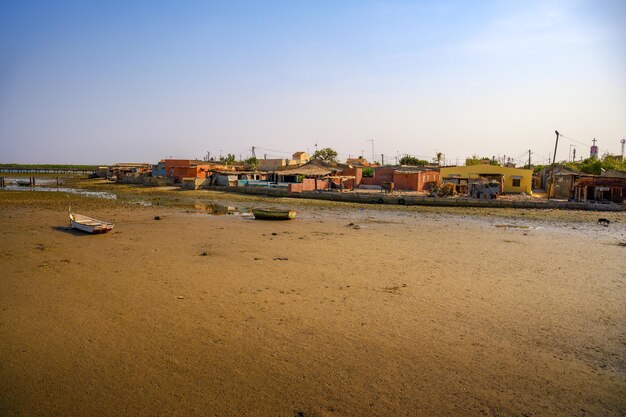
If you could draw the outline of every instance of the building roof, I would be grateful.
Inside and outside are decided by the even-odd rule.
[[[574,183],[574,187],[581,186],[605,186],[622,187],[626,187],[626,178],[597,176],[593,175],[589,175],[587,176],[582,176]]]

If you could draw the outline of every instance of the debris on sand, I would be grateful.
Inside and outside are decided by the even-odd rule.
[[[285,261],[289,259],[285,257],[276,257],[272,259],[274,260]]]
[[[498,224],[494,226],[498,228],[513,228],[526,229],[530,229],[530,226],[525,225],[521,225],[503,224]]]
[[[161,217],[159,216],[154,216],[154,220],[161,220]]]

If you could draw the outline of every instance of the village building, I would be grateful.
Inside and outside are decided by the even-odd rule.
[[[106,175],[106,178],[118,181],[120,181],[126,177],[136,177],[151,172],[152,165],[147,163],[117,163],[108,167]]]
[[[292,159],[297,162],[298,165],[301,165],[307,162],[311,159],[310,155],[306,152],[302,151],[297,151],[299,152],[295,152],[292,156]]]
[[[580,177],[573,183],[572,192],[574,201],[579,202],[614,203],[624,203],[626,196],[626,178],[622,177],[613,177],[590,175],[585,175]]]
[[[606,177],[622,178],[626,178],[626,171],[619,170],[615,169],[610,169],[606,170],[602,169],[601,176]]]
[[[513,168],[487,164],[480,164],[478,165],[473,165],[446,167],[440,168],[440,179],[443,181],[450,179],[464,180],[468,182],[473,179],[482,179],[500,183],[501,187],[501,192],[508,193],[521,193],[532,194],[532,171],[527,169]]]
[[[292,155],[292,159],[268,159],[266,158],[258,160],[258,166],[259,170],[264,171],[275,171],[285,167],[302,165],[306,163],[310,160],[310,156],[307,152],[300,151],[296,152]]]
[[[431,191],[438,183],[440,174],[437,167],[415,166],[384,166],[375,168],[373,177],[364,178],[360,181],[360,185],[371,186],[379,186],[391,190],[407,191],[426,192]]]
[[[562,165],[556,165],[553,167],[547,167],[542,170],[541,175],[541,186],[548,194],[549,198],[564,199],[569,200],[573,198],[573,183],[582,175],[586,175],[578,171]]]
[[[291,166],[297,166],[298,162],[294,160],[290,159],[258,159],[258,166],[259,170],[264,171],[274,171],[284,167]]]
[[[183,179],[188,178],[198,179],[207,178],[214,171],[234,171],[235,167],[231,165],[226,165],[222,163],[198,160],[180,159],[167,159],[160,161],[157,165],[157,172],[164,173],[164,176],[173,178],[175,182],[181,182]]]

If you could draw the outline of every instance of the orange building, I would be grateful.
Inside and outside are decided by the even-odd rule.
[[[393,178],[394,188],[398,190],[415,191],[429,191],[434,188],[439,180],[439,172],[432,170],[406,170],[401,169],[394,171]]]
[[[393,188],[402,191],[428,191],[438,183],[439,179],[439,171],[432,169],[421,167],[412,167],[404,166],[400,167],[388,166],[374,169],[374,176],[370,178],[362,178],[360,183],[364,185],[374,185],[383,186],[384,184],[393,183]]]
[[[165,175],[173,178],[178,182],[185,178],[206,178],[212,171],[229,171],[234,170],[234,167],[221,164],[195,160],[169,159],[164,160],[165,166]]]

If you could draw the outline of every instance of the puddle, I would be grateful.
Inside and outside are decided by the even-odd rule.
[[[18,186],[22,188],[30,187],[30,178],[22,177],[23,178],[9,177],[4,177],[5,184],[9,186]],[[49,186],[57,184],[57,178],[41,178],[35,177],[35,185],[38,186],[42,185]],[[59,181],[60,185],[64,181]]]

